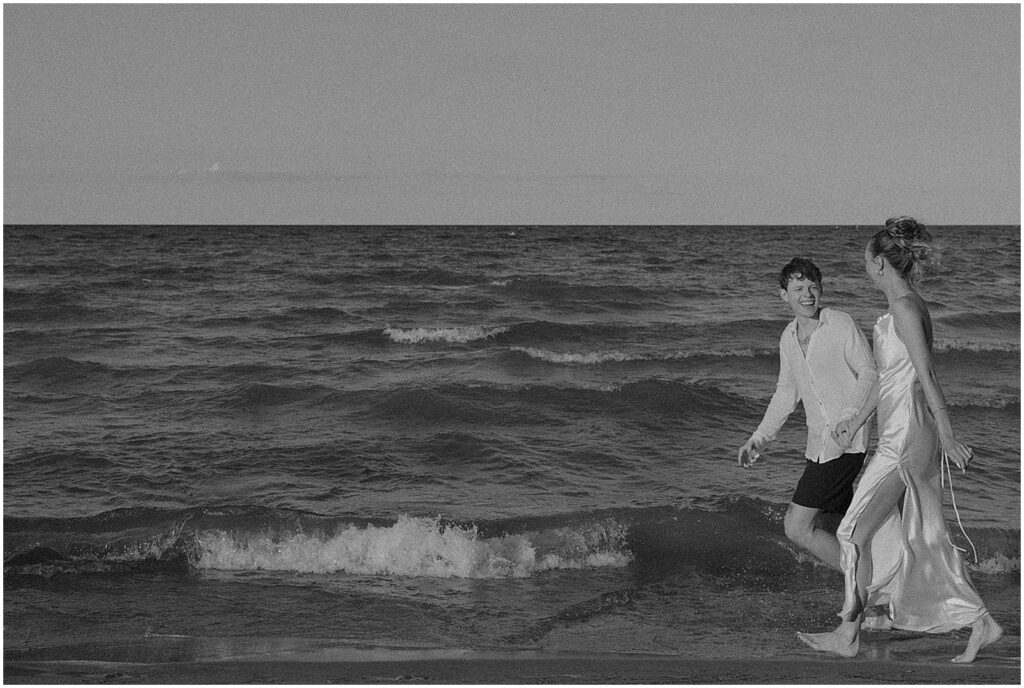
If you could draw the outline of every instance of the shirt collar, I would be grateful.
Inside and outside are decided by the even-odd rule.
[[[822,308],[819,312],[819,318],[821,326],[829,324],[831,317],[831,309],[827,308]],[[796,319],[794,318],[787,327],[793,334],[796,338]]]

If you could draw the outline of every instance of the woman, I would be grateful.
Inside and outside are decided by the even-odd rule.
[[[958,663],[972,663],[980,649],[1002,637],[1002,627],[990,616],[974,588],[948,532],[942,509],[942,470],[949,470],[946,458],[964,472],[973,456],[972,449],[957,439],[952,428],[945,398],[936,378],[931,354],[932,325],[927,306],[914,287],[929,259],[931,238],[925,227],[908,216],[887,220],[885,228],[876,233],[865,250],[867,276],[886,296],[890,310],[874,326],[874,355],[878,370],[878,446],[859,483],[851,505],[837,532],[845,581],[845,600],[839,628],[831,632],[815,634],[798,633],[798,637],[812,648],[851,657],[858,653],[860,627],[890,627],[885,617],[864,617],[867,608],[885,604],[891,617],[891,627],[907,630],[940,633],[968,626],[973,629],[965,652],[951,660]],[[870,403],[854,419],[836,426],[837,437],[852,436],[875,409]]]

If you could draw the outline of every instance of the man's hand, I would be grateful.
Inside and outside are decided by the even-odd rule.
[[[738,464],[745,468],[749,468],[760,459],[760,452],[764,445],[763,443],[756,442],[752,436],[740,449],[738,453]]]
[[[851,419],[845,419],[836,424],[831,433],[831,436],[841,449],[845,450],[852,444],[853,438],[855,433],[851,427]]]

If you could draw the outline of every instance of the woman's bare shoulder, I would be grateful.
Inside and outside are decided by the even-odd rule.
[[[912,291],[895,299],[890,305],[890,311],[894,317],[926,317],[928,311],[926,303],[918,293]]]
[[[931,338],[931,321],[927,305],[921,296],[915,292],[911,292],[894,300],[890,305],[890,313],[892,314],[897,334],[906,341],[905,336],[916,330],[922,334],[930,344]]]

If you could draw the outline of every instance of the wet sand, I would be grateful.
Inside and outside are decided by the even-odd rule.
[[[274,683],[297,684],[397,684],[418,683],[441,684],[666,684],[973,684],[1020,685],[1021,676],[1018,644],[982,654],[974,665],[952,665],[945,645],[914,653],[913,660],[887,652],[868,651],[853,659],[832,658],[806,652],[761,659],[697,659],[660,655],[587,655],[534,652],[495,653],[449,650],[382,651],[327,647],[212,659],[172,660],[135,648],[133,661],[85,660],[79,650],[53,648],[42,654],[32,651],[5,651],[4,684],[118,683],[129,684],[251,684]]]

